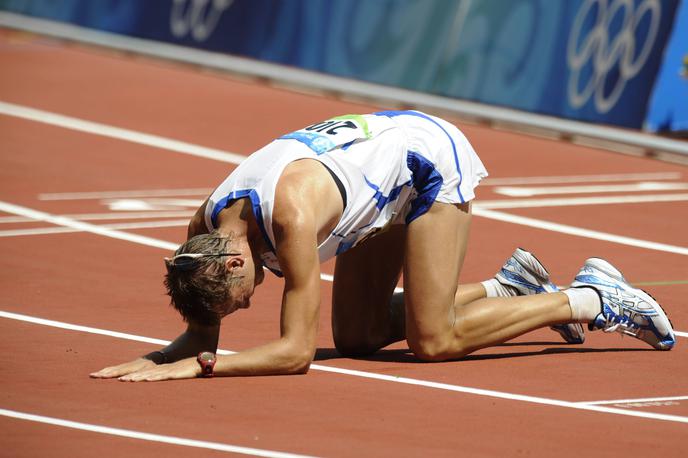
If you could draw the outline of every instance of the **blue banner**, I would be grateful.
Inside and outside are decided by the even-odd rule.
[[[688,134],[688,2],[683,2],[675,18],[672,36],[664,54],[664,61],[655,85],[646,120],[645,129],[656,132],[680,132],[684,135]]]
[[[0,8],[113,32],[265,60],[351,78],[578,120],[637,128],[643,127],[650,97],[672,29],[679,0],[465,0],[451,2],[440,0],[89,0],[0,0]],[[660,89],[655,98],[672,97]]]

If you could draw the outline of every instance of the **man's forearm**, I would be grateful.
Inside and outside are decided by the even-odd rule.
[[[279,340],[235,354],[218,357],[215,372],[216,376],[238,376],[302,374],[307,372],[314,355],[314,350],[301,345],[288,342],[284,340]]]

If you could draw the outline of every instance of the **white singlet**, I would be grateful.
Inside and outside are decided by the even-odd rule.
[[[275,191],[279,179],[286,166],[295,160],[309,158],[320,161],[339,179],[345,191],[346,206],[339,222],[328,238],[318,246],[321,263],[353,247],[393,224],[408,224],[429,210],[434,202],[464,203],[474,199],[474,189],[488,173],[467,139],[455,126],[439,118],[416,111],[389,111],[366,115],[347,115],[334,118],[282,136],[251,155],[238,166],[210,196],[205,212],[205,221],[209,230],[216,228],[218,215],[232,200],[250,198],[256,220],[271,252],[261,255],[264,265],[277,274],[281,274],[276,255],[272,219]]]

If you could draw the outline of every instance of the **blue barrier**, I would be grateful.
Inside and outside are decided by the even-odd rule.
[[[647,115],[645,128],[652,131],[679,132],[688,133],[688,2],[684,1],[676,14],[672,36],[664,54],[664,62],[655,84],[654,90]]]
[[[0,0],[1,9],[63,21],[102,30],[254,58],[362,80],[578,120],[639,128],[645,123],[648,103],[670,34],[679,0],[490,0],[449,2],[441,0],[289,0],[65,0],[58,2],[43,0]],[[653,100],[673,97],[660,87]]]

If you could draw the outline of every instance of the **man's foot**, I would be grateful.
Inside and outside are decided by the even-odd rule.
[[[546,269],[533,254],[518,247],[501,269],[495,276],[498,282],[506,286],[510,286],[516,290],[519,295],[525,295],[554,292],[560,291],[550,280],[549,274]],[[550,328],[559,333],[566,342],[573,344],[580,344],[584,342],[585,338],[583,327],[579,323],[560,324]]]
[[[601,299],[601,312],[588,326],[590,330],[601,329],[606,332],[617,332],[630,335],[646,342],[658,350],[669,350],[674,346],[676,341],[671,322],[657,301],[644,291],[633,287],[626,281],[621,272],[605,260],[598,258],[590,258],[585,263],[576,277],[571,287],[590,287],[596,290]]]

